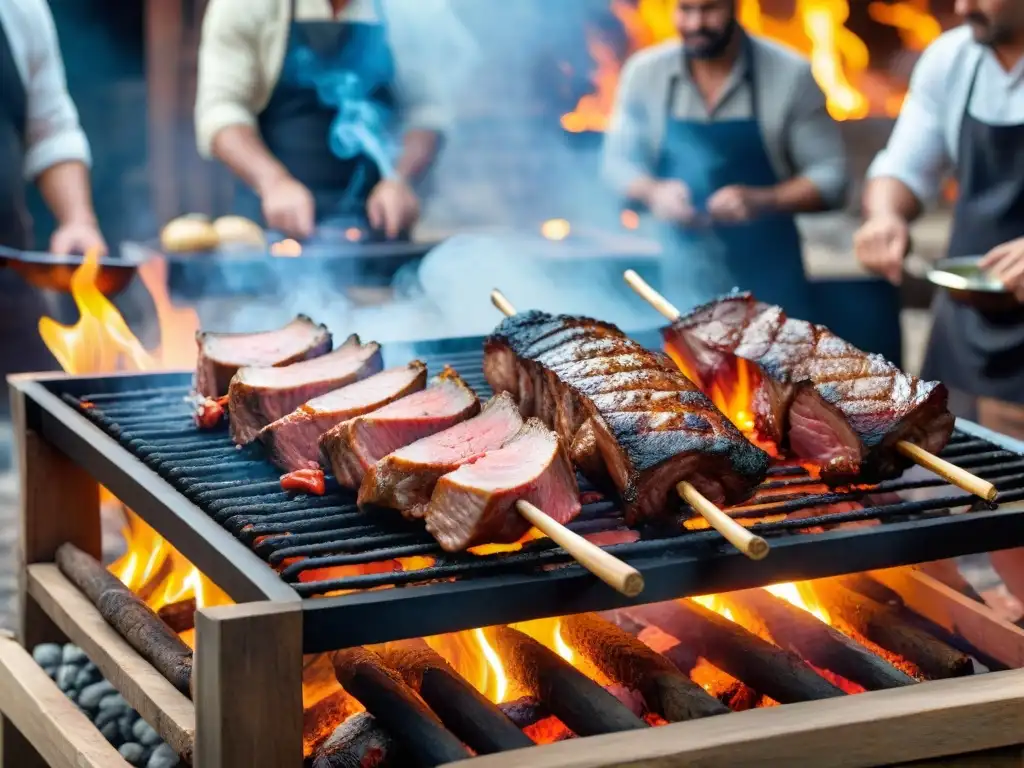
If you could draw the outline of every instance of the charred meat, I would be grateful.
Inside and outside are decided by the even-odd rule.
[[[668,350],[706,391],[717,381],[730,380],[740,365],[751,368],[753,425],[757,434],[820,466],[823,479],[836,485],[854,482],[874,483],[900,475],[912,463],[896,451],[896,443],[904,439],[934,453],[941,451],[951,436],[955,420],[947,408],[948,391],[941,383],[924,381],[905,373],[879,355],[865,353],[832,333],[827,327],[787,317],[782,308],[758,302],[751,294],[734,294],[701,307],[678,320],[663,332]]]
[[[420,439],[442,431],[476,415],[480,410],[479,401],[472,390],[453,369],[447,367],[427,389],[411,394],[370,413],[347,420],[329,430],[320,437],[320,445],[324,464],[330,466],[335,477],[341,485],[357,489],[368,469],[393,451]]]
[[[215,398],[228,394],[230,381],[239,368],[250,366],[266,367],[283,366],[324,355],[332,349],[332,337],[326,326],[316,324],[306,315],[299,315],[284,327],[275,330],[252,333],[221,333],[201,331],[197,333],[198,359],[194,385],[198,394],[206,397]]]
[[[319,439],[322,434],[339,423],[382,407],[395,400],[423,389],[426,382],[426,367],[422,362],[415,361],[405,366],[388,369],[355,383],[313,399],[258,432],[258,439],[263,443],[270,461],[285,472],[319,467]]]
[[[367,471],[361,484],[358,499],[360,506],[371,505],[382,506],[400,510],[408,517],[422,517],[439,478],[490,451],[501,447],[519,431],[524,423],[518,409],[508,393],[503,393],[489,400],[480,414],[445,430],[413,442],[385,456]]]
[[[556,431],[570,448],[572,458],[595,482],[610,481],[623,498],[629,524],[662,515],[671,508],[675,484],[686,479],[715,503],[734,504],[748,497],[767,472],[769,457],[742,436],[735,426],[663,355],[648,350],[625,336],[617,327],[588,318],[559,316],[533,311],[506,318],[485,343],[484,373],[495,392],[510,391],[525,417],[536,416]]]
[[[231,381],[229,389],[230,433],[237,444],[246,444],[254,440],[260,429],[291,412],[307,401],[380,372],[383,366],[379,345],[375,343],[361,344],[359,337],[353,334],[337,350],[312,359],[281,367],[246,367],[239,369]]]
[[[516,502],[522,500],[532,503],[561,524],[569,523],[581,510],[575,473],[565,448],[558,436],[538,419],[532,417],[503,447],[489,451],[475,461],[463,465],[438,479],[425,515],[427,530],[434,536],[445,551],[461,551],[478,544],[515,542],[532,527],[515,509]]]

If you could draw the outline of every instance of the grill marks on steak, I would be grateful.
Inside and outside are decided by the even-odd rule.
[[[480,414],[447,429],[404,446],[381,459],[367,471],[359,490],[358,502],[360,506],[376,505],[400,510],[407,517],[415,518],[422,517],[439,478],[489,451],[499,448],[520,431],[524,421],[510,394],[506,392],[491,398],[484,406]]]
[[[772,412],[784,414],[776,426],[779,442],[785,442],[794,454],[821,465],[823,479],[834,484],[861,482],[873,483],[897,476],[912,464],[894,446],[904,439],[934,453],[941,451],[952,433],[954,420],[947,408],[948,391],[941,383],[924,381],[905,373],[877,354],[866,354],[822,326],[787,317],[781,308],[758,302],[750,293],[734,294],[696,309],[665,330],[666,343],[684,349],[694,362],[704,388],[739,356],[758,367],[765,387],[762,391]]]
[[[426,511],[426,527],[445,551],[454,552],[485,543],[510,543],[516,541],[532,527],[515,509],[516,501],[523,500],[532,503],[562,525],[574,518],[581,509],[575,473],[565,449],[557,434],[546,427],[539,419],[532,418],[502,447],[488,452],[474,461],[466,463],[438,480]]]
[[[320,446],[324,463],[330,466],[339,484],[351,488],[359,488],[365,474],[373,465],[393,451],[418,440],[444,430],[480,413],[479,401],[473,391],[454,370],[447,366],[427,389],[407,396],[369,413],[338,424],[320,437]]]
[[[612,325],[587,318],[551,315],[533,311],[506,318],[485,343],[484,373],[495,392],[510,391],[525,417],[536,416],[559,433],[572,451],[577,464],[597,483],[610,480],[625,502],[628,523],[663,515],[675,498],[674,486],[680,480],[689,480],[713,502],[731,504],[746,499],[768,471],[768,455],[748,442],[700,390],[663,356],[645,349]]]
[[[269,460],[278,467],[287,472],[319,466],[319,440],[321,435],[339,423],[378,409],[393,401],[423,389],[426,382],[426,367],[421,361],[413,361],[407,365],[388,369],[355,383],[313,399],[258,432],[258,439],[264,444]]]
[[[229,392],[230,427],[233,439],[239,444],[246,444],[254,440],[260,429],[291,412],[307,401],[380,372],[383,366],[379,344],[373,342],[363,345],[357,335],[352,335],[336,350],[316,358],[281,367],[247,367],[239,369],[231,381]]]
[[[228,394],[230,381],[239,368],[250,366],[268,367],[283,366],[324,355],[332,349],[332,336],[325,325],[317,324],[305,315],[297,315],[291,322],[279,329],[253,333],[220,333],[204,331],[197,332],[198,359],[194,385],[198,393],[205,397],[215,398]]]

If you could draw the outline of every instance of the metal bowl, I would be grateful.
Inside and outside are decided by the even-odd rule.
[[[927,271],[927,278],[929,282],[946,290],[954,301],[988,312],[998,312],[1019,311],[1024,307],[1006,287],[978,267],[982,256],[966,256],[944,259],[937,262]]]
[[[29,284],[38,288],[65,293],[70,293],[71,279],[75,271],[85,261],[82,255],[58,255],[42,252],[24,252],[0,246],[0,268],[9,268],[18,274]],[[97,286],[104,295],[109,297],[117,295],[126,288],[137,272],[140,262],[123,260],[106,256],[99,259],[100,270],[97,279]]]

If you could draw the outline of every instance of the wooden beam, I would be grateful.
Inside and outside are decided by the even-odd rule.
[[[4,715],[37,750],[42,765],[52,768],[128,768],[128,764],[94,726],[86,715],[78,709],[35,662],[31,655],[10,636],[0,637],[0,707]],[[6,755],[3,764],[6,768],[24,768],[28,763],[7,762]]]
[[[196,625],[194,698],[196,710],[195,768],[276,768],[301,765],[303,757],[302,719],[302,613],[297,603],[260,602],[201,609],[196,612]]]
[[[930,682],[918,685],[820,701],[751,710],[720,718],[707,718],[649,729],[639,739],[636,734],[610,734],[531,748],[529,753],[511,752],[453,764],[467,768],[514,768],[527,764],[534,768],[706,768],[723,765],[814,766],[818,768],[865,768],[991,749],[1018,744],[1024,731],[1024,669]]]
[[[71,640],[84,650],[89,658],[130,704],[178,754],[191,758],[195,729],[195,710],[192,703],[143,658],[106,622],[92,603],[53,564],[37,564],[28,567],[28,592]]]
[[[984,604],[973,600],[927,574],[908,568],[896,568],[870,572],[872,577],[897,593],[907,608],[951,633],[963,638],[980,651],[1014,669],[1024,668],[1024,630],[1005,620]]]

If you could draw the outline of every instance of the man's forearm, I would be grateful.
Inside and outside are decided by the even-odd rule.
[[[250,125],[234,125],[222,129],[214,136],[212,145],[213,155],[222,162],[245,183],[258,194],[275,181],[291,174],[270,152],[260,137]]]
[[[48,207],[60,225],[72,223],[96,223],[92,200],[89,173],[85,165],[79,161],[67,161],[51,166],[40,173],[36,181],[38,187]]]
[[[631,201],[638,202],[644,205],[649,205],[650,197],[652,192],[657,184],[657,180],[649,176],[643,175],[635,178],[625,187],[625,197]]]
[[[921,203],[911,190],[903,182],[891,177],[879,177],[868,180],[862,198],[862,210],[865,218],[885,216],[893,216],[907,221],[911,221],[920,215],[922,208]]]
[[[435,131],[419,129],[414,129],[406,132],[403,138],[402,152],[395,165],[395,171],[398,176],[411,182],[418,180],[432,165],[438,153],[440,142],[440,135]]]
[[[780,212],[791,213],[802,213],[822,211],[827,207],[818,187],[809,178],[799,176],[776,185],[767,189],[767,208]]]

